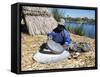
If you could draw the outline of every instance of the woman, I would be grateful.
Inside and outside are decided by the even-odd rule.
[[[58,26],[50,33],[48,33],[48,37],[50,41],[51,40],[55,41],[55,42],[60,44],[63,45],[63,46],[66,50],[69,46],[71,42],[71,40],[69,32],[66,30],[64,25],[62,24],[58,24]]]

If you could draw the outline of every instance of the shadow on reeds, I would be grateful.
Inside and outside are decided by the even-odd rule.
[[[25,17],[25,16],[22,11],[21,16],[21,22],[23,19],[23,23],[21,23],[21,32],[28,34],[29,34],[29,33],[26,22]]]
[[[26,33],[24,34],[29,34],[27,27],[25,24],[21,24],[21,32]]]

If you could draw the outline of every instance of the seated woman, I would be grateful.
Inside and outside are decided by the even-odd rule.
[[[66,30],[64,25],[62,24],[58,24],[58,26],[50,33],[48,33],[48,37],[50,41],[51,39],[57,43],[62,44],[60,45],[64,45],[63,46],[66,50],[69,46],[72,40],[71,40],[69,32]]]

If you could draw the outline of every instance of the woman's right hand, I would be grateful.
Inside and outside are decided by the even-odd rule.
[[[48,38],[48,40],[52,40],[52,35],[49,35]]]
[[[68,49],[68,46],[65,44],[63,45],[64,49]]]

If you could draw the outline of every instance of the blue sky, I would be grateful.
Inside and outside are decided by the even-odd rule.
[[[62,13],[64,10],[65,14],[64,12],[65,17],[69,16],[72,17],[86,17],[95,19],[95,10],[89,10],[77,9],[63,9],[59,8]]]

